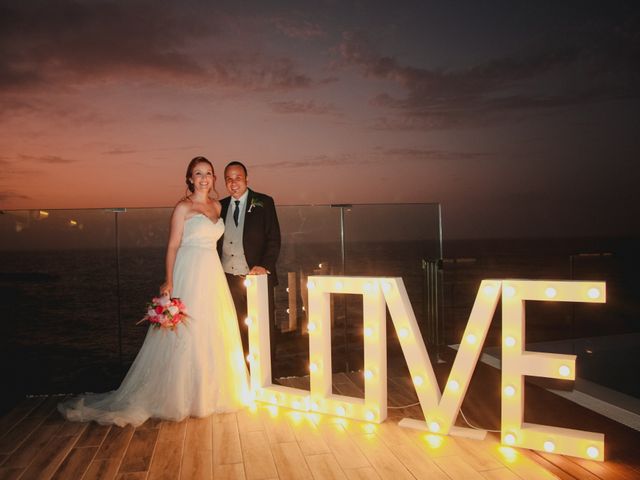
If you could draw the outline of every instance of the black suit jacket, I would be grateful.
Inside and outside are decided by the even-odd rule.
[[[267,195],[249,190],[246,204],[243,234],[243,248],[248,267],[262,266],[271,272],[275,284],[277,284],[276,263],[279,255],[281,244],[280,228],[273,199]],[[225,221],[230,204],[231,197],[227,197],[221,200],[221,218]],[[217,248],[221,257],[224,234],[218,241]]]

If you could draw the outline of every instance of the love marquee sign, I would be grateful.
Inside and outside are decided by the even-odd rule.
[[[477,362],[498,302],[502,299],[502,362],[501,441],[505,445],[604,461],[604,434],[524,422],[524,392],[525,376],[575,380],[575,355],[525,351],[525,300],[602,303],[606,301],[605,282],[505,280],[482,280],[466,328],[445,387],[441,392],[403,282],[400,278],[330,276],[308,276],[308,312],[310,391],[272,384],[271,379],[267,276],[247,276],[248,317],[251,379],[251,389],[255,400],[279,406],[375,423],[382,423],[387,416],[386,307],[388,309],[412,378],[425,420],[403,419],[398,425],[445,435],[478,436],[476,431],[454,425]],[[331,293],[363,295],[364,367],[364,399],[332,393],[330,297]]]

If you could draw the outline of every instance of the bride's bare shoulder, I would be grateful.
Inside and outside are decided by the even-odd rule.
[[[179,201],[175,206],[173,212],[173,216],[178,215],[184,217],[192,210],[192,202],[188,198],[184,198]]]

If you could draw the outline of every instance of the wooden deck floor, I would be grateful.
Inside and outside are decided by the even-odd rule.
[[[527,402],[538,406],[526,420],[605,432],[608,460],[603,463],[500,447],[495,433],[483,441],[434,436],[398,427],[396,421],[406,416],[421,418],[419,407],[389,410],[390,418],[380,426],[262,406],[232,414],[219,414],[204,418],[191,418],[179,423],[151,420],[138,428],[122,428],[64,421],[54,408],[61,397],[28,398],[0,420],[0,479],[378,479],[537,479],[640,479],[640,433],[570,403],[535,386],[527,388]],[[480,364],[462,408],[470,422],[489,428],[498,428],[498,372]],[[389,378],[389,406],[409,405],[417,400],[406,375],[397,375]],[[362,384],[359,374],[335,374],[334,391],[344,394],[359,394]],[[290,378],[281,383],[305,388],[309,378]]]

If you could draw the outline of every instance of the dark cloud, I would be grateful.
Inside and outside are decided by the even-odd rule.
[[[0,202],[16,200],[29,200],[32,198],[28,196],[23,194],[20,194],[10,190],[0,190]]]
[[[314,101],[313,99],[305,102],[301,101],[281,101],[271,102],[270,105],[274,112],[284,114],[300,114],[323,115],[338,115],[339,113],[337,109],[332,105]]]
[[[277,17],[272,20],[278,30],[283,34],[290,38],[307,40],[318,37],[322,37],[326,35],[325,30],[320,25],[307,20],[300,20],[287,17]]]
[[[6,2],[0,8],[0,89],[14,92],[44,86],[77,84],[126,78],[150,80],[156,83],[178,82],[182,85],[235,87],[252,90],[305,88],[315,83],[312,79],[299,71],[291,59],[260,54],[257,45],[252,53],[249,48],[230,49],[222,36],[227,15],[223,10],[204,3],[183,4],[157,3],[146,0],[125,2],[81,2],[70,0],[60,0],[51,2]],[[215,47],[203,47],[203,42],[216,39]]]
[[[450,151],[430,149],[410,148],[379,148],[378,151],[383,155],[387,157],[394,157],[395,159],[417,161],[448,161],[471,160],[481,160],[493,157],[495,155],[484,152],[470,152]]]
[[[364,33],[346,32],[338,49],[342,65],[357,66],[366,77],[392,81],[404,89],[407,95],[400,97],[383,92],[371,99],[371,103],[398,112],[398,117],[382,117],[374,123],[373,128],[396,130],[427,129],[443,129],[473,125],[483,125],[488,122],[512,120],[521,112],[585,105],[597,102],[640,97],[640,38],[637,34],[639,23],[638,16],[616,25],[574,31],[565,38],[545,39],[512,55],[480,63],[465,69],[443,70],[422,68],[401,64],[395,57],[380,55]]]
[[[52,155],[36,156],[27,155],[19,154],[17,156],[18,160],[32,162],[36,163],[55,164],[68,164],[76,162],[78,160],[74,160]]]

